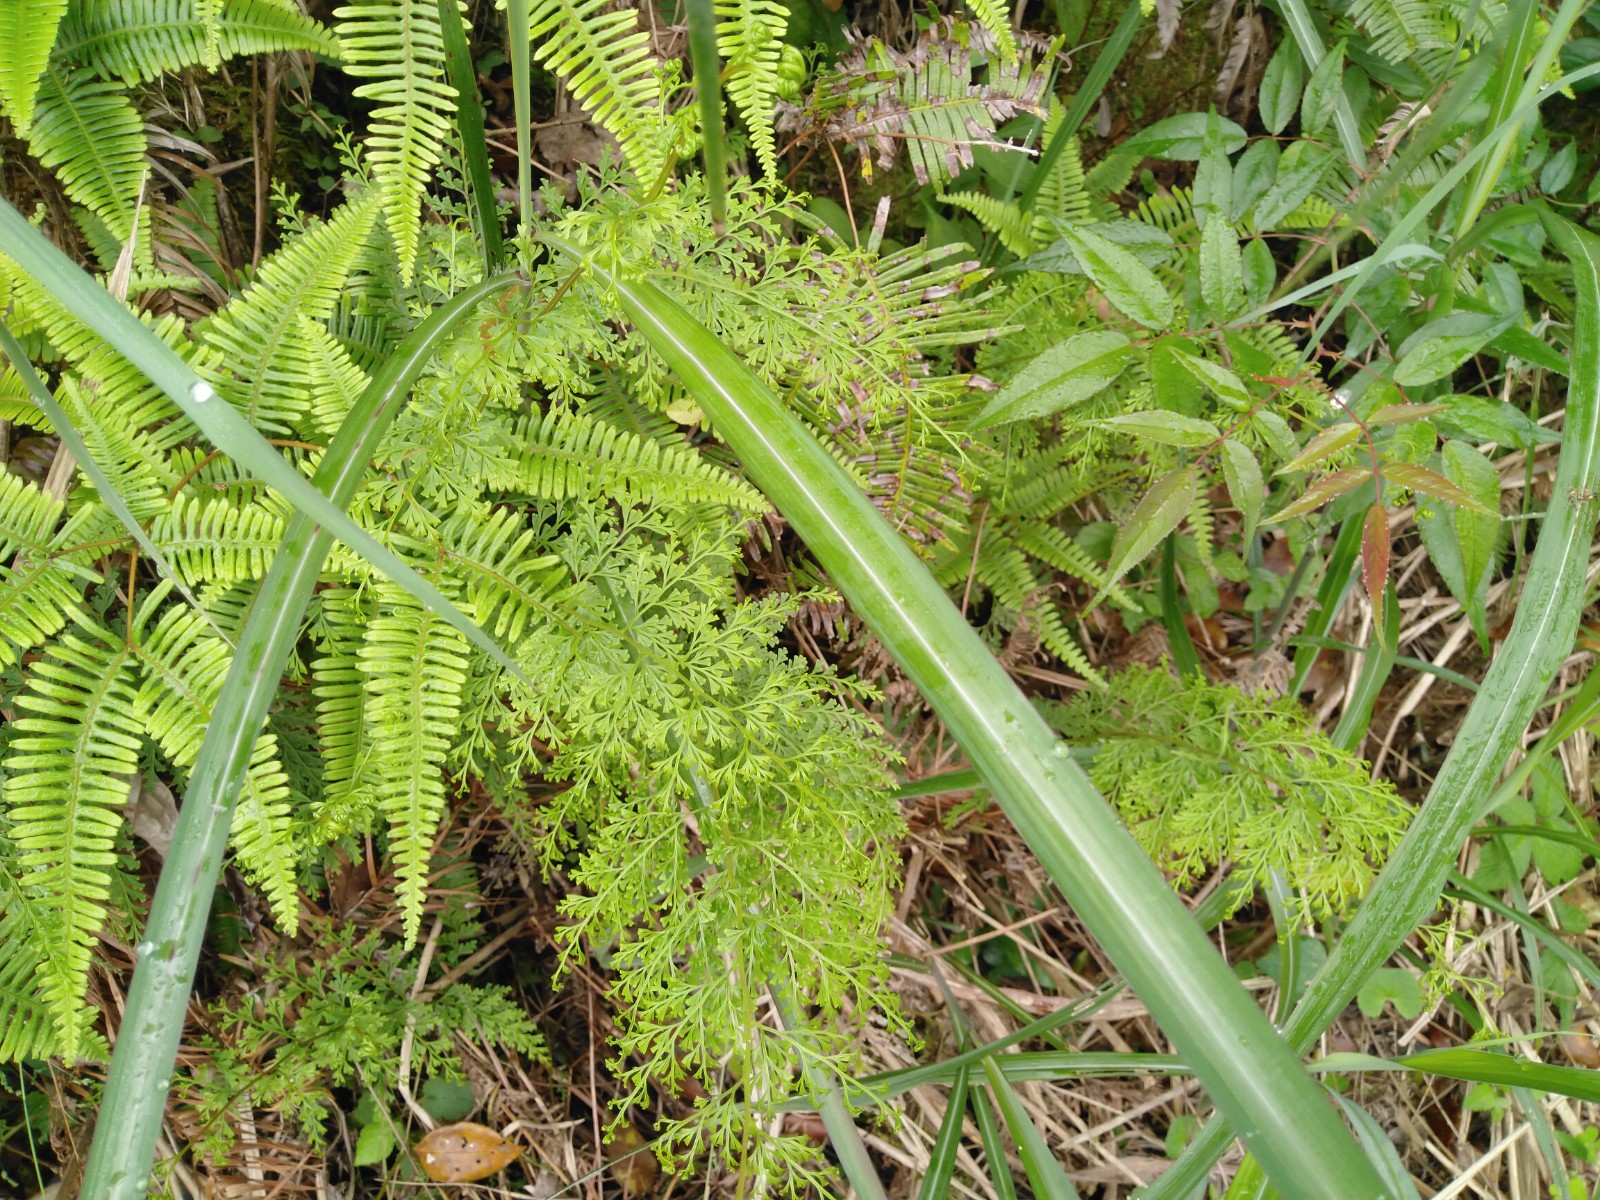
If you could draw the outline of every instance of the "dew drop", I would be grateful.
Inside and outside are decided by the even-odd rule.
[[[154,954],[156,949],[154,943],[147,941],[141,941],[138,945],[136,949],[137,956],[142,959],[147,958]]]
[[[198,381],[189,389],[189,394],[192,401],[197,404],[204,404],[215,398],[216,394],[212,387],[204,381]]]
[[[1057,741],[1053,748],[1054,755],[1059,758],[1069,758],[1071,753],[1070,748],[1065,742]]]

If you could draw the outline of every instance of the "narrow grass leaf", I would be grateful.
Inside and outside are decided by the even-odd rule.
[[[1039,1200],[1078,1200],[1078,1193],[1054,1156],[1011,1085],[997,1067],[992,1058],[985,1058],[982,1065],[991,1091],[1016,1144],[1035,1197]]]
[[[956,1071],[947,1101],[947,1107],[929,1157],[929,1163],[918,1193],[918,1200],[943,1200],[949,1193],[962,1137],[962,1129],[966,1112],[970,1067],[964,1066]]]

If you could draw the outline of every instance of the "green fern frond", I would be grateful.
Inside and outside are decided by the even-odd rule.
[[[129,86],[158,79],[164,74],[200,64],[213,71],[222,59],[241,55],[299,50],[337,59],[339,43],[323,27],[298,11],[266,0],[92,0],[73,4],[58,38],[55,55],[62,60],[87,64],[104,77],[119,79]]]
[[[594,418],[556,407],[541,417],[534,414],[516,423],[511,438],[514,454],[489,472],[487,482],[491,488],[547,500],[574,498],[614,500],[626,504],[675,504],[714,503],[754,515],[768,506],[756,490],[713,465],[687,444],[663,445]]]
[[[1002,0],[966,0],[966,7],[995,41],[995,49],[1003,59],[1015,59],[1018,55],[1018,46],[1010,24],[1008,5]]]
[[[240,504],[226,497],[184,492],[175,498],[170,509],[158,516],[149,529],[152,541],[163,551],[183,582],[192,587],[204,583],[221,585],[263,579],[283,538],[284,517],[259,503]]]
[[[502,507],[485,514],[459,510],[440,529],[439,552],[453,574],[464,581],[466,610],[498,639],[514,644],[520,640],[530,620],[536,620],[547,611],[547,598],[560,576],[557,559],[528,552],[537,535],[522,514]]]
[[[429,0],[376,0],[337,9],[338,34],[348,75],[374,80],[356,88],[353,95],[375,101],[366,139],[369,159],[382,194],[386,223],[393,239],[403,281],[409,283],[420,239],[419,212],[424,189],[450,138],[457,105],[456,92],[445,76],[445,55],[438,6]]]
[[[69,620],[80,614],[85,587],[101,577],[73,556],[62,552],[60,547],[75,540],[74,531],[85,525],[81,518],[59,536],[55,531],[65,506],[32,483],[10,473],[0,473],[0,665],[14,666],[25,653],[62,630]]]
[[[0,8],[0,45],[6,48],[0,56],[0,108],[11,121],[18,135],[26,138],[30,135],[40,77],[49,60],[66,7],[66,0],[7,0]]]
[[[324,326],[302,317],[298,335],[304,350],[304,360],[308,373],[308,386],[312,397],[308,411],[312,425],[323,435],[331,438],[369,382],[368,376],[355,362],[343,344]]]
[[[333,840],[365,828],[375,802],[371,731],[363,716],[363,676],[358,667],[358,654],[365,628],[373,616],[372,605],[364,594],[348,588],[331,588],[320,595],[321,620],[317,629],[318,654],[312,664],[313,693],[317,698],[318,739],[323,765],[323,797],[312,820],[313,834],[321,841]]]
[[[178,769],[188,769],[196,759],[232,657],[230,648],[212,630],[204,616],[185,607],[170,608],[151,631],[132,645],[143,678],[134,702],[144,727]],[[292,934],[298,919],[294,842],[291,829],[288,780],[278,760],[275,736],[264,732],[257,741],[243,782],[231,830],[231,841],[245,875],[267,895],[276,919]],[[160,596],[146,602],[147,615]],[[143,613],[134,623],[143,626]]]
[[[1370,38],[1369,48],[1371,52],[1394,63],[1403,62],[1422,50],[1442,48],[1453,44],[1454,36],[1446,30],[1440,20],[1438,0],[1355,0],[1347,14]]]
[[[136,675],[129,648],[106,630],[86,621],[51,644],[45,657],[32,665],[27,684],[15,701],[19,713],[2,768],[6,776],[3,799],[22,874],[19,883],[27,891],[36,922],[36,947],[44,952],[36,975],[39,991],[52,1016],[63,1056],[76,1054],[83,1029],[83,999],[94,941],[105,922],[116,858],[114,847],[138,758],[142,730],[135,698]]]
[[[997,236],[1008,251],[1020,257],[1030,254],[1037,248],[1035,219],[1030,215],[1024,214],[1016,202],[981,193],[941,193],[940,200],[972,214],[986,231]]]
[[[6,915],[0,921],[0,1061],[14,1062],[26,1059],[45,1059],[57,1053],[59,1044],[55,1024],[48,1006],[40,1000],[34,981],[42,964],[37,942],[25,920],[26,904],[20,897],[0,895]]]
[[[1016,545],[1032,558],[1044,563],[1060,573],[1077,579],[1098,590],[1106,585],[1106,571],[1077,543],[1056,527],[1034,523],[1010,531]],[[1118,585],[1112,585],[1105,593],[1114,603],[1129,608],[1137,607],[1132,598]]]
[[[975,567],[978,580],[991,590],[997,602],[1011,612],[1016,623],[1031,622],[1039,641],[1066,666],[1093,683],[1103,682],[1102,676],[1089,662],[1083,650],[1064,625],[1058,607],[1050,597],[1051,587],[1036,575],[1023,552],[1002,536],[989,538],[980,552]]]
[[[380,600],[378,615],[368,624],[358,655],[358,667],[364,678],[365,718],[370,727],[377,804],[389,822],[391,853],[397,863],[397,897],[408,947],[418,936],[434,838],[445,807],[444,766],[457,728],[468,665],[468,644],[456,630],[399,589],[383,582],[374,588]]]
[[[46,66],[40,78],[32,126],[27,139],[31,151],[45,167],[53,171],[68,195],[97,214],[119,240],[126,242],[132,237],[134,216],[145,172],[146,139],[143,122],[118,83],[94,79],[93,74],[53,61]]]
[[[261,430],[288,434],[311,399],[315,361],[326,348],[305,339],[305,324],[329,321],[378,210],[379,196],[368,194],[340,207],[328,221],[295,239],[264,262],[249,289],[205,321],[196,332],[200,342],[214,351],[221,367],[205,373],[221,394]]]
[[[650,51],[650,34],[639,24],[637,11],[631,6],[613,7],[608,0],[539,0],[530,16],[530,33],[534,58],[563,79],[577,101],[596,123],[616,136],[628,166],[647,187],[655,182],[666,162],[666,118],[660,106],[660,63]]]
[[[778,99],[779,83],[778,71],[784,35],[789,21],[788,7],[779,0],[725,0],[714,7],[718,21],[716,32],[719,52],[727,64],[727,90],[749,133],[758,161],[769,179],[778,175],[773,113]]]

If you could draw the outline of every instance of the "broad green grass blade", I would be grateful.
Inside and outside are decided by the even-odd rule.
[[[1079,1200],[1079,1195],[1026,1110],[1017,1094],[991,1057],[984,1057],[982,1064],[991,1091],[1016,1144],[1035,1197],[1039,1200]]]
[[[918,1200],[941,1200],[948,1195],[960,1146],[967,1101],[970,1067],[964,1066],[958,1069],[952,1082],[945,1114],[930,1155],[930,1163],[918,1192]]]
[[[224,854],[235,805],[250,758],[332,540],[332,533],[304,512],[296,512],[251,607],[191,774],[141,943],[80,1194],[100,1200],[136,1200],[144,1195],[213,894]],[[352,408],[326,452],[311,483],[330,505],[347,506],[369,467],[371,457],[424,366],[480,302],[512,281],[503,275],[462,292],[429,316],[382,366]]]
[[[519,228],[524,232],[531,228],[533,215],[531,174],[532,148],[530,73],[531,67],[531,0],[507,0],[509,55],[512,69],[514,114],[518,165]]]
[[[641,332],[688,388],[758,484],[782,511],[853,606],[937,711],[1041,862],[1229,1118],[1239,1122],[1279,1188],[1289,1200],[1383,1195],[1377,1176],[1338,1117],[1150,861],[913,552],[809,431],[749,369],[675,302],[648,283],[622,277],[590,263]],[[578,259],[580,251],[554,238],[550,245]]]
[[[1519,751],[1522,734],[1572,645],[1583,607],[1590,545],[1600,507],[1600,239],[1560,218],[1546,215],[1546,228],[1556,248],[1573,263],[1577,316],[1572,336],[1572,367],[1557,475],[1512,626],[1473,701],[1422,808],[1285,1028],[1292,1047],[1307,1051],[1371,973],[1384,962],[1435,906],[1463,841],[1480,817],[1506,763]],[[1232,1136],[1222,1121],[1211,1121],[1170,1171],[1143,1193],[1147,1200],[1177,1200],[1201,1184]]]
[[[219,402],[214,392],[175,351],[166,345],[8,203],[0,200],[0,249],[49,290],[80,320],[137,367],[191,419],[213,445],[282,495],[295,509],[314,518],[413,597],[449,623],[513,674],[525,678],[520,668],[497,642],[389,549],[384,547],[306,480],[227,402]]]
[[[504,248],[484,129],[483,108],[477,83],[475,66],[456,0],[437,0],[449,79],[457,94],[457,129],[468,174],[475,217],[474,224],[483,246],[487,273],[495,272],[504,260]]]
[[[726,228],[727,191],[725,172],[725,135],[721,97],[720,62],[717,46],[715,0],[686,0],[688,36],[701,129],[703,162],[714,233],[720,237]]]

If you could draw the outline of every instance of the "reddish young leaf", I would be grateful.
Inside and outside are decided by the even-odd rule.
[[[1364,522],[1361,551],[1361,567],[1363,584],[1373,608],[1375,629],[1381,633],[1384,594],[1389,572],[1391,548],[1390,531],[1386,511],[1381,503],[1374,503],[1368,511]]]
[[[520,1155],[520,1148],[491,1128],[471,1122],[461,1122],[437,1127],[415,1143],[413,1153],[429,1178],[437,1182],[463,1183],[484,1179],[507,1166]]]
[[[1410,463],[1390,462],[1383,465],[1382,474],[1385,479],[1405,488],[1483,515],[1498,516],[1498,511],[1488,507],[1451,481],[1433,470]]]
[[[1372,477],[1371,467],[1350,467],[1333,472],[1314,483],[1298,498],[1270,518],[1271,522],[1283,521],[1309,512],[1329,501],[1352,490]]]
[[[1343,450],[1360,437],[1362,428],[1352,422],[1340,422],[1318,432],[1292,460],[1279,468],[1276,474],[1282,474],[1305,469]]]

